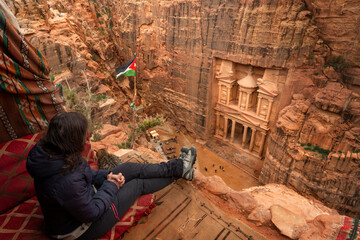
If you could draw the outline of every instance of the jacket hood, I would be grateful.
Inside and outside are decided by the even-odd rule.
[[[30,175],[34,178],[40,178],[49,177],[57,174],[61,172],[62,170],[63,165],[65,164],[64,159],[60,156],[54,156],[56,157],[51,156],[42,149],[39,145],[40,144],[36,144],[30,151],[27,158],[26,168]]]

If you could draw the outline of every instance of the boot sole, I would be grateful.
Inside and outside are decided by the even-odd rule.
[[[191,147],[189,150],[191,151],[192,158],[191,159],[192,163],[192,167],[195,163],[197,158],[197,152],[195,147]]]

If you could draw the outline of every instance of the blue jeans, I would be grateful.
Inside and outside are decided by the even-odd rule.
[[[115,224],[119,220],[116,218],[121,218],[135,201],[140,196],[158,191],[167,186],[176,179],[182,177],[183,165],[183,161],[180,159],[175,159],[164,163],[156,164],[124,163],[111,170],[114,174],[121,173],[125,178],[125,183],[118,191],[116,196],[113,201],[113,205],[117,208],[118,217],[114,215],[114,211],[111,207],[97,220],[93,222],[89,229],[77,239],[83,240],[96,239],[106,234]]]

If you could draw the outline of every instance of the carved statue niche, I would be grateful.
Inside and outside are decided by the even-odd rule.
[[[275,76],[274,74],[268,74],[268,72],[272,73],[275,71],[268,68],[265,72],[264,77],[257,80],[258,90],[257,88],[258,96],[257,107],[256,114],[261,117],[269,121],[273,103],[275,98],[279,93],[279,91],[277,87],[277,83],[275,82],[271,79],[268,79]],[[280,71],[276,71],[274,72],[278,72]]]
[[[256,99],[256,94],[257,84],[253,76],[253,70],[252,66],[250,66],[248,71],[248,75],[241,79],[237,81],[237,82],[239,86],[239,96],[238,107],[242,110],[248,111],[250,107],[251,108],[255,106],[256,100],[254,102],[254,99]]]
[[[221,62],[219,71],[216,73],[216,77],[218,81],[219,90],[218,97],[218,102],[221,103],[228,105],[230,104],[230,102],[237,98],[237,86],[235,85],[234,74],[234,66],[233,62],[226,60],[222,60]]]

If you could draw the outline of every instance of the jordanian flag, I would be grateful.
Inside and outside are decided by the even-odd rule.
[[[123,65],[116,69],[116,78],[123,75],[126,76],[135,76],[136,74],[136,57],[135,57]]]

